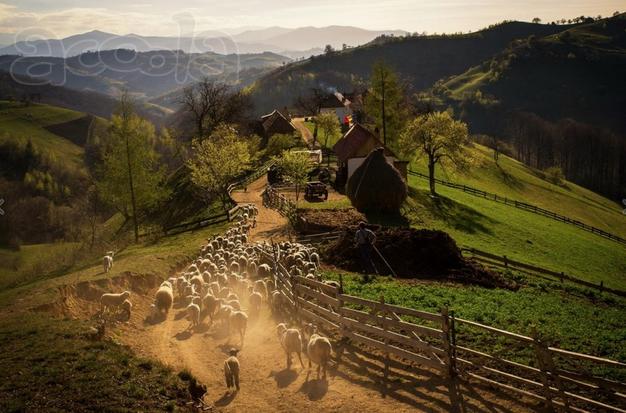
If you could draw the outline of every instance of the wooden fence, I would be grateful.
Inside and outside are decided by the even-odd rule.
[[[576,220],[539,207],[538,206],[515,200],[468,186],[455,183],[435,178],[435,182],[441,185],[452,188],[461,190],[467,193],[510,206],[511,206],[550,218],[562,222],[572,225],[584,230],[622,244],[626,245],[626,240],[618,236]],[[410,175],[428,179],[428,175],[413,171],[408,170],[408,174]]]
[[[454,313],[444,307],[439,314],[389,304],[382,297],[377,301],[345,294],[341,277],[338,287],[303,277],[290,275],[271,251],[261,250],[274,264],[277,287],[290,307],[290,313],[297,321],[312,322],[339,337],[383,353],[384,357],[383,376],[387,379],[391,367],[411,373],[416,365],[447,377],[457,377],[461,379],[481,383],[537,401],[552,410],[581,412],[596,411],[626,412],[626,384],[605,378],[610,376],[626,377],[626,364],[612,360],[569,351],[548,345],[546,340],[535,334],[531,337],[484,325],[473,321],[456,318]]]
[[[263,206],[277,210],[280,214],[289,219],[290,223],[295,226],[298,218],[297,207],[295,203],[290,200],[269,184],[262,194]]]
[[[558,272],[539,267],[534,265],[513,260],[505,256],[501,256],[469,247],[463,247],[461,250],[464,254],[484,264],[501,268],[521,271],[535,275],[546,275],[556,279],[562,282],[567,281],[583,286],[596,289],[600,291],[609,292],[626,298],[626,291],[605,287],[602,280],[598,283],[594,283],[587,281],[568,275],[563,272]]]

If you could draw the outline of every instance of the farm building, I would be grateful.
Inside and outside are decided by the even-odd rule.
[[[266,141],[270,137],[276,134],[292,134],[296,133],[296,129],[290,120],[290,117],[275,109],[274,111],[261,117],[258,123],[258,132]]]
[[[352,115],[351,102],[344,97],[340,92],[329,93],[320,106],[320,113],[325,113],[329,112],[335,113],[341,125],[348,123],[349,125]]]
[[[348,131],[334,146],[333,149],[336,155],[339,168],[338,175],[341,175],[347,181],[354,172],[363,162],[368,155],[373,149],[385,146],[376,135],[360,124],[355,123]],[[406,182],[407,179],[407,166],[408,162],[399,160],[397,156],[388,148],[385,148],[385,156],[388,162],[393,165],[400,173]]]

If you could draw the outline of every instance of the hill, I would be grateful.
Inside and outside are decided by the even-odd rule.
[[[3,132],[0,136],[0,143],[9,140],[23,144],[30,140],[37,149],[76,170],[84,170],[83,149],[81,143],[86,141],[90,125],[94,119],[82,113],[54,106],[39,104],[33,104],[26,106],[13,102],[0,101],[0,125]]]
[[[626,13],[615,17],[573,27],[558,34],[518,41],[493,58],[460,74],[440,83],[433,88],[435,99],[443,106],[452,106],[474,133],[481,133],[499,137],[512,145],[518,159],[541,170],[555,165],[560,167],[569,179],[616,199],[621,199],[626,191],[626,121],[622,111],[626,104],[626,80],[622,74],[626,72]]]
[[[116,97],[122,90],[127,90],[139,99],[155,97],[207,76],[232,84],[240,84],[240,74],[252,69],[273,68],[279,66],[290,59],[270,52],[258,54],[242,55],[233,54],[223,55],[215,53],[189,54],[178,51],[161,51],[140,52],[124,49],[96,52],[87,52],[70,58],[46,57],[27,57],[12,55],[0,56],[0,70],[19,76],[29,76],[39,83],[46,82],[81,91],[92,91]]]
[[[387,37],[363,46],[335,52],[329,55],[319,56],[278,69],[258,80],[251,89],[260,113],[293,102],[294,98],[311,87],[327,87],[350,91],[357,85],[368,78],[373,64],[381,59],[391,66],[417,91],[429,88],[439,79],[461,73],[500,52],[513,40],[534,36],[543,36],[557,33],[571,26],[544,25],[519,22],[506,22],[471,34],[459,35],[397,37]]]
[[[53,57],[70,57],[93,51],[113,50],[121,48],[134,50],[138,52],[149,52],[157,50],[180,50],[186,53],[201,53],[216,52],[224,55],[286,51],[288,53],[297,53],[308,49],[321,48],[328,44],[339,49],[344,43],[354,46],[364,44],[381,35],[403,35],[407,32],[396,30],[383,30],[377,31],[348,26],[330,26],[326,27],[311,27],[293,28],[273,27],[246,31],[232,35],[217,31],[200,34],[196,37],[156,36],[144,36],[136,34],[119,35],[96,30],[71,36],[61,39],[48,39],[21,41],[0,48],[0,55],[42,56]],[[14,36],[7,36],[0,39],[7,43],[14,41]]]
[[[39,102],[76,111],[85,112],[102,118],[109,119],[119,103],[116,98],[100,93],[88,90],[76,90],[61,86],[56,86],[47,81],[43,81],[26,76],[16,75],[0,71],[0,100],[21,100]],[[170,112],[165,108],[152,104],[137,102],[136,109],[139,114],[155,123],[159,124],[162,118]]]
[[[437,185],[440,200],[429,197],[427,180],[419,177],[410,177],[410,196],[404,209],[405,214],[412,226],[441,229],[449,233],[460,244],[536,265],[559,272],[563,271],[583,279],[597,283],[603,281],[608,285],[626,290],[626,280],[622,277],[626,272],[626,247],[570,225],[458,190]],[[558,186],[542,178],[540,173],[511,158],[501,155],[497,166],[491,156],[491,151],[477,144],[471,151],[474,163],[468,172],[447,174],[439,169],[437,174],[439,178],[470,186],[513,199],[533,204],[592,225],[622,237],[626,237],[626,219],[622,213],[622,207],[616,203],[577,185],[566,181]],[[411,169],[427,174],[427,166],[422,161],[411,164]]]

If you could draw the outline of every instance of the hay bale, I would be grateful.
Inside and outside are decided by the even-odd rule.
[[[407,197],[407,186],[398,170],[388,162],[384,155],[384,149],[382,147],[372,150],[363,163],[352,175],[348,181],[346,194],[351,201],[354,207],[361,212],[397,212]]]

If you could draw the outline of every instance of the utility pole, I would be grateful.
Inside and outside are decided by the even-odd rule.
[[[385,68],[381,66],[381,80],[382,114],[382,118],[383,138],[383,142],[385,148],[386,146],[386,126],[385,103]]]

